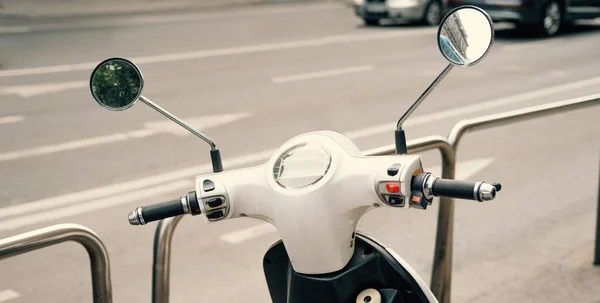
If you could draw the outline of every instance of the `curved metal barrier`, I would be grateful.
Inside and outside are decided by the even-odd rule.
[[[67,241],[74,241],[84,246],[89,255],[91,268],[93,293],[93,303],[112,303],[112,292],[109,260],[108,253],[102,241],[93,231],[86,227],[76,224],[58,224],[24,233],[3,239],[0,239],[0,260],[5,259]]]
[[[464,133],[531,119],[593,106],[600,104],[600,94],[589,96],[520,109],[473,119],[461,121],[454,126],[447,139],[440,136],[431,136],[409,141],[407,145],[409,154],[436,148],[440,150],[442,157],[442,178],[455,179],[456,161],[456,151],[459,143]],[[450,293],[452,266],[454,199],[441,196],[440,201],[432,274],[431,289],[440,303],[450,303]],[[175,228],[182,217],[177,217],[160,221],[155,234],[154,250],[153,284],[152,293],[153,303],[169,303],[169,275],[171,242]],[[395,144],[363,152],[364,155],[389,155],[395,153]]]
[[[575,110],[593,106],[600,104],[600,94],[588,96],[519,109],[458,122],[449,133],[448,140],[455,152],[453,161],[443,162],[442,173],[444,178],[455,178],[456,158],[456,153],[460,140],[465,133],[504,125],[508,124]],[[441,303],[449,303],[451,291],[452,263],[454,206],[454,199],[441,198],[434,256],[432,280],[431,285],[432,291]]]

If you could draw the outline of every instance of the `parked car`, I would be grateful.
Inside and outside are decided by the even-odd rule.
[[[559,33],[560,29],[568,22],[580,19],[591,19],[600,17],[600,0],[491,0],[449,0],[447,4],[447,9],[452,9],[462,5],[473,5],[479,7],[488,13],[494,22],[508,22],[513,23],[522,28],[532,31],[540,36],[553,36]]]
[[[355,0],[353,5],[356,15],[363,19],[366,25],[370,26],[379,25],[381,19],[389,19],[397,21],[407,21],[413,23],[420,23],[433,26],[439,24],[445,12],[445,5],[442,0]]]

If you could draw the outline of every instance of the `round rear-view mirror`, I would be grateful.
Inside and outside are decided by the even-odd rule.
[[[466,67],[471,66],[477,63],[486,56],[490,49],[494,38],[494,29],[492,20],[486,12],[476,6],[466,5],[451,10],[443,19],[438,30],[438,45],[444,58],[452,64],[458,66]]]
[[[90,80],[90,87],[92,95],[98,104],[107,109],[115,111],[119,111],[127,109],[133,105],[138,100],[141,95],[144,82],[143,77],[138,67],[130,61],[122,58],[111,58],[100,63],[93,71]]]

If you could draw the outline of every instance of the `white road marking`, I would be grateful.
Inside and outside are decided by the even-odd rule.
[[[162,184],[140,190],[134,191],[119,195],[100,199],[56,209],[48,209],[37,213],[19,217],[14,219],[5,220],[0,223],[0,231],[14,230],[22,227],[48,221],[55,220],[112,207],[145,199],[152,199],[159,195],[179,191],[189,190],[194,187],[194,183],[190,180],[181,180],[178,181]]]
[[[471,105],[430,114],[409,118],[404,124],[405,127],[421,125],[454,117],[464,116],[465,114],[469,114],[505,106],[555,94],[600,84],[600,77],[596,77],[588,79],[551,87],[529,92]],[[386,133],[391,129],[395,129],[397,123],[388,123],[364,129],[349,132],[345,135],[364,137]]]
[[[237,231],[228,233],[221,236],[221,240],[230,244],[238,244],[255,238],[274,233],[278,230],[273,225],[267,222],[265,222]],[[465,180],[486,168],[493,163],[494,159],[492,158],[485,158],[481,159],[477,159],[457,163],[456,178],[458,180]],[[437,176],[441,176],[441,166],[436,166],[436,167],[424,170],[432,173]]]
[[[20,86],[4,87],[0,87],[0,95],[10,95],[12,94],[17,95],[23,98],[26,98],[38,95],[42,95],[50,93],[54,93],[68,90],[72,89],[76,89],[86,87],[90,84],[86,81],[76,81],[74,82],[52,83],[46,84],[28,85]]]
[[[24,26],[10,26],[8,27],[0,27],[0,34],[6,34],[23,33],[28,32],[31,30],[30,27]]]
[[[249,11],[246,9],[239,11],[219,13],[192,13],[171,15],[155,16],[133,16],[126,19],[120,19],[100,20],[80,22],[72,22],[45,24],[26,26],[18,26],[0,27],[0,33],[21,33],[42,31],[89,28],[141,25],[191,21],[231,18],[277,15],[289,13],[320,11],[340,9],[340,5],[322,4],[313,4],[312,6],[306,7],[285,7],[263,8]]]
[[[554,43],[560,43],[565,40],[560,38],[559,38],[555,38],[557,39],[526,42],[516,43],[507,45],[502,47],[500,51],[505,52],[519,51],[525,49],[534,47],[549,46]]]
[[[110,143],[129,140],[136,137],[131,136],[127,133],[118,133],[109,135],[95,137],[79,140],[33,148],[29,149],[3,153],[0,154],[0,162],[20,159],[66,151]]]
[[[91,200],[125,193],[146,188],[152,188],[158,185],[193,177],[199,174],[210,172],[213,166],[210,163],[201,165],[167,173],[143,178],[126,182],[91,189],[53,197],[24,203],[10,207],[0,208],[0,219],[9,217],[22,216],[28,217],[33,213],[76,204]],[[257,153],[242,156],[223,161],[224,169],[230,169],[241,165],[245,165],[268,159],[276,150],[272,149]]]
[[[252,115],[249,113],[234,113],[230,114],[224,114],[188,118],[183,119],[188,123],[197,129],[206,129],[217,126],[235,122],[235,121],[247,118]],[[168,133],[180,136],[186,136],[191,135],[191,133],[169,120],[163,120],[161,121],[144,123],[145,128],[151,131]]]
[[[15,299],[20,297],[19,293],[9,289],[5,289],[7,290],[0,291],[0,303],[2,302],[6,302],[10,300]]]
[[[24,119],[24,117],[22,116],[6,116],[4,117],[0,117],[0,125],[2,124],[6,124],[22,122]]]
[[[285,83],[298,81],[315,79],[319,78],[335,76],[350,74],[355,73],[366,72],[374,70],[374,67],[371,65],[360,65],[362,66],[357,66],[335,69],[326,70],[300,74],[278,77],[273,78],[271,82],[277,84],[281,83]]]
[[[433,33],[435,31],[429,28],[398,31],[394,31],[374,33],[367,33],[347,35],[337,35],[329,36],[313,39],[261,44],[236,47],[216,49],[203,50],[191,52],[129,58],[133,62],[138,65],[145,64],[169,62],[187,60],[249,54],[262,52],[294,49],[338,44],[390,39],[414,36]],[[12,70],[0,71],[0,77],[22,76],[88,70],[92,69],[99,63],[99,61],[90,62],[75,64],[52,66],[18,69]]]
[[[467,106],[416,117],[408,119],[404,125],[405,127],[421,125],[450,118],[483,111],[551,95],[563,92],[600,84],[600,77],[583,80],[525,93]],[[132,139],[144,137],[163,132],[167,129],[171,132],[181,134],[184,130],[178,130],[176,125],[167,126],[170,121],[164,121],[168,124],[162,124],[165,122],[151,123],[146,125],[147,128],[126,133],[122,133],[85,139],[13,152],[0,153],[0,162],[59,152]],[[395,128],[395,123],[387,123],[381,125],[353,131],[347,132],[346,135],[351,138],[356,139],[384,133]],[[224,116],[209,118],[213,122],[224,121],[232,122],[249,116],[243,112],[242,114],[229,114],[234,116]],[[200,119],[193,122],[199,123]]]
[[[16,151],[0,153],[0,162],[20,159],[49,154],[100,145],[129,140],[143,138],[162,133],[169,133],[179,135],[187,135],[187,131],[170,121],[162,121],[158,122],[152,122],[146,123],[144,129],[130,131],[125,133],[120,133],[77,140]],[[196,117],[184,119],[197,129],[206,129],[233,122],[251,115],[248,113],[235,113],[231,114],[225,114]]]

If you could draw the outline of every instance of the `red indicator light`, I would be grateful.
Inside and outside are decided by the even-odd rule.
[[[399,184],[395,183],[387,183],[386,186],[387,191],[391,193],[399,193],[400,191]]]

